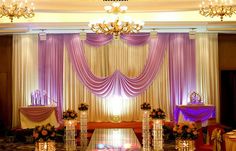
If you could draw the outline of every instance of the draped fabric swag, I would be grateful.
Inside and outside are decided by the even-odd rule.
[[[167,117],[169,120],[169,113],[170,109],[169,102],[169,92],[168,65],[168,51],[164,55],[164,59],[157,77],[155,79],[148,89],[140,95],[136,97],[130,98],[119,98],[115,97],[109,98],[104,98],[98,97],[93,94],[78,80],[76,72],[74,71],[69,57],[67,51],[64,51],[64,90],[64,99],[66,100],[64,105],[64,109],[72,108],[75,109],[77,108],[79,103],[83,102],[87,102],[92,108],[89,112],[89,117],[90,121],[110,121],[113,114],[121,114],[121,121],[135,121],[140,119],[140,104],[144,102],[148,102],[154,107],[160,107],[167,112]],[[137,46],[129,45],[122,40],[114,40],[108,44],[98,47],[91,46],[90,44],[84,44],[85,54],[88,65],[93,74],[99,77],[106,77],[111,74],[118,69],[125,75],[129,77],[137,77],[142,71],[146,63],[148,55],[148,44]]]
[[[195,52],[194,40],[189,40],[188,34],[158,34],[158,39],[150,39],[148,34],[144,34],[130,35],[122,35],[120,40],[112,40],[111,36],[88,34],[86,41],[81,42],[78,35],[62,35],[47,35],[47,41],[37,41],[37,35],[14,35],[13,52],[13,126],[19,125],[19,107],[30,104],[30,93],[38,87],[47,91],[51,99],[57,103],[59,116],[63,110],[70,108],[77,110],[79,103],[86,102],[90,105],[89,116],[89,121],[109,121],[112,114],[121,114],[121,121],[131,121],[140,120],[140,104],[144,102],[150,102],[153,107],[160,107],[166,111],[168,118],[173,119],[174,107],[179,104],[187,104],[189,93],[197,88],[197,92],[203,95],[206,103],[215,104],[219,103],[218,93],[217,46],[217,39],[203,34],[197,35],[196,42],[197,44]],[[91,93],[93,87],[98,90],[95,94]],[[151,76],[144,74],[152,72]],[[39,53],[37,46],[39,42]],[[77,74],[83,71],[82,75]],[[129,97],[119,97],[120,95]],[[104,97],[96,96],[97,94]],[[201,46],[204,42],[204,47]],[[39,65],[37,61],[39,58]],[[205,62],[204,64],[198,62]],[[94,83],[100,81],[95,85]],[[29,51],[24,50],[29,49]]]
[[[216,116],[218,123],[219,121],[219,80],[218,59],[218,35],[216,34],[207,34],[201,33],[203,34],[197,34],[196,37],[196,86],[197,92],[201,95],[203,100],[205,104],[212,104],[216,106]]]
[[[87,62],[84,55],[84,47],[78,35],[67,35],[65,38],[66,47],[68,50],[69,55],[73,66],[76,71],[77,75],[82,83],[94,94],[103,97],[133,97],[138,95],[142,93],[151,84],[157,73],[163,60],[164,53],[167,47],[169,35],[165,34],[160,34],[156,39],[150,39],[149,48],[149,53],[146,64],[142,72],[136,77],[129,78],[129,77],[123,75],[118,69],[111,75],[107,77],[98,77],[93,74],[88,66]],[[138,41],[145,41],[142,39],[150,36],[148,35],[143,37],[134,35],[128,35],[126,40],[129,44],[129,40],[132,40],[134,45],[135,40]]]
[[[20,126],[19,109],[21,107],[26,106],[30,104],[30,100],[31,92],[36,89],[38,89],[38,36],[36,35],[14,35],[13,38],[13,46],[12,71],[13,83],[12,88],[13,98],[13,102],[12,107],[13,105],[12,122],[12,126],[15,127]]]

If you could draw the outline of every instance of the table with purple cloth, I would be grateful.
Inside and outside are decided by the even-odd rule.
[[[236,130],[233,130],[233,131],[225,133],[223,136],[225,141],[225,147],[226,151],[236,151]]]
[[[51,123],[49,124],[56,126],[54,127],[58,127],[59,125],[56,114],[56,107],[40,106],[31,106],[27,107],[22,107],[18,110],[20,110],[20,116],[21,128],[25,129],[28,128],[35,128],[35,126],[42,125],[46,125],[44,124]]]
[[[176,122],[180,121],[179,120],[180,112],[183,115],[184,119],[184,120],[193,121],[195,122],[198,121],[204,122],[211,118],[215,118],[216,113],[215,112],[215,106],[213,105],[177,105],[175,109],[175,113],[174,117]]]

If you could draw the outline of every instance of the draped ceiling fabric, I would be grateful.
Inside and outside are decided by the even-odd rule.
[[[13,69],[12,73],[13,81],[13,85],[12,89],[13,93],[13,101],[12,126],[15,127],[19,126],[20,122],[19,112],[19,108],[30,104],[30,100],[31,92],[37,89],[38,89],[38,35],[13,35],[13,57],[12,61],[13,61],[12,65],[13,65],[12,69]]]
[[[47,35],[47,40],[45,41],[40,41],[39,39],[39,56],[38,54],[39,60],[39,88],[40,90],[44,90],[46,91],[50,101],[54,102],[57,106],[58,118],[60,120],[62,116],[62,112],[63,94],[63,49],[64,51],[63,35]]]
[[[170,86],[170,95],[172,111],[174,111],[176,105],[188,104],[186,103],[189,102],[189,97],[191,92],[196,91],[196,80],[195,49],[195,41],[190,39],[188,34],[170,34],[169,61]],[[174,115],[173,112],[170,114],[175,116],[174,118],[176,122],[177,116],[176,118],[177,114]]]
[[[216,116],[218,123],[219,121],[219,81],[218,60],[218,35],[216,34],[205,34],[201,33],[203,34],[197,34],[196,37],[196,83],[197,83],[196,87],[196,91],[201,95],[203,100],[205,104],[211,104],[216,106]]]
[[[103,97],[112,97],[116,96],[123,97],[133,97],[138,95],[148,88],[148,87],[152,82],[156,75],[162,63],[164,54],[168,44],[168,35],[164,34],[159,34],[158,38],[152,39],[149,40],[149,53],[146,64],[142,72],[136,77],[129,78],[122,73],[117,69],[113,74],[106,77],[98,77],[93,74],[87,64],[84,54],[84,43],[80,40],[79,35],[66,35],[64,40],[73,66],[78,76],[81,81],[90,91],[96,95]],[[148,34],[140,34],[136,35],[127,35],[122,37],[128,42],[128,44],[130,40],[132,45],[143,44],[143,42],[146,42],[149,36]],[[100,43],[105,43],[104,41],[94,40],[92,45],[100,45]],[[107,41],[108,38],[103,38]],[[100,37],[102,35],[97,35]]]

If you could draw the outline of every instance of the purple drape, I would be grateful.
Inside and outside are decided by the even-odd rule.
[[[169,66],[170,88],[170,95],[172,111],[174,111],[176,105],[180,105],[184,103],[187,103],[189,95],[190,92],[195,91],[196,87],[196,77],[195,56],[195,44],[194,40],[190,40],[188,34],[170,34],[170,36],[169,43],[170,41],[169,50]],[[175,117],[171,117],[171,118],[176,120],[177,118],[175,113]],[[174,115],[173,112],[169,115]]]
[[[40,90],[44,90],[47,92],[49,99],[57,104],[57,106],[58,120],[62,120],[61,119],[63,92],[63,50],[64,46],[63,41],[63,35],[51,35],[49,34],[46,41],[39,41],[39,88]]]
[[[85,42],[88,44],[92,46],[98,47],[107,44],[113,40],[113,36],[112,35],[98,34],[92,33],[88,33]],[[120,35],[121,39],[122,39],[130,45],[142,45],[148,42],[150,33],[137,33],[135,34],[122,34]]]
[[[175,112],[177,116],[176,122],[178,122],[179,113],[181,112],[183,115],[185,120],[195,121],[193,122],[199,121],[203,122],[211,118],[215,118],[215,106],[205,105],[191,105],[187,106],[176,106],[176,108]]]
[[[87,64],[84,53],[84,49],[83,42],[82,43],[78,35],[66,35],[65,40],[66,45],[69,53],[70,58],[78,77],[83,84],[93,93],[99,96],[105,97],[114,96],[121,96],[132,97],[138,95],[148,88],[148,87],[152,82],[160,68],[163,59],[164,53],[167,47],[168,41],[168,35],[164,34],[159,34],[157,38],[149,40],[150,47],[148,59],[143,71],[139,76],[134,78],[130,78],[125,76],[117,70],[111,75],[105,78],[101,77],[97,77],[92,73]],[[137,44],[137,45],[147,42],[147,34],[141,35],[140,33],[138,36],[132,35],[127,36],[123,36],[127,43],[131,42],[133,45]],[[100,44],[95,42],[97,41],[104,43],[106,43],[99,40],[93,40],[93,45],[98,45]],[[106,42],[110,38],[108,38],[104,38]],[[135,39],[139,41],[136,44]],[[87,38],[90,39],[90,37]]]
[[[88,33],[86,37],[86,41],[85,42],[90,45],[98,47],[99,46],[105,45],[112,41],[113,37],[112,35],[98,34],[92,33]]]

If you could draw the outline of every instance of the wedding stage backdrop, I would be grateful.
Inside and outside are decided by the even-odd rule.
[[[190,40],[187,34],[159,34],[154,38],[149,37],[149,34],[143,33],[139,34],[122,35],[120,40],[112,40],[111,36],[91,34],[87,34],[87,41],[81,41],[78,34],[49,34],[46,41],[39,41],[36,35],[14,35],[13,66],[13,106],[13,127],[19,123],[19,114],[17,110],[19,107],[29,105],[30,101],[30,93],[38,87],[47,91],[49,97],[57,102],[58,116],[60,120],[62,111],[71,108],[77,110],[78,104],[82,102],[86,102],[90,105],[89,116],[89,121],[109,121],[112,115],[120,115],[122,121],[135,121],[140,119],[140,104],[144,102],[148,102],[154,107],[161,107],[166,111],[168,119],[173,119],[173,112],[176,105],[187,103],[190,92],[197,90],[203,96],[205,103],[210,103],[218,106],[218,75],[217,64],[218,60],[217,51],[217,35],[207,34],[200,34],[196,36],[196,44],[200,46],[195,46],[195,40]]]

